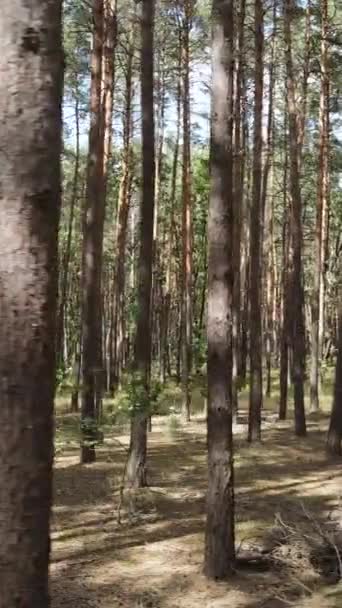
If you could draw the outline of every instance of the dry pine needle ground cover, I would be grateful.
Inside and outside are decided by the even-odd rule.
[[[150,488],[133,495],[124,494],[120,526],[118,522],[118,504],[128,436],[123,428],[106,434],[104,443],[98,448],[98,463],[88,466],[79,466],[77,440],[64,431],[76,421],[60,414],[57,423],[51,588],[53,608],[76,608],[276,608],[289,605],[299,608],[335,608],[342,606],[342,583],[338,581],[338,554],[334,551],[342,521],[342,463],[329,459],[324,450],[325,433],[328,420],[326,414],[309,420],[307,440],[293,437],[292,420],[280,424],[267,414],[262,446],[249,446],[245,440],[245,425],[236,427],[236,505],[238,554],[244,556],[256,550],[269,561],[269,567],[248,566],[239,568],[233,579],[217,584],[208,582],[202,574],[204,518],[204,498],[206,482],[205,420],[197,416],[188,426],[170,425],[167,418],[157,419],[149,439],[149,468]],[[322,543],[328,546],[325,557],[320,555]]]

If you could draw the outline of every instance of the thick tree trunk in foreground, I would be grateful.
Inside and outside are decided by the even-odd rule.
[[[255,89],[254,122],[253,167],[253,190],[251,214],[250,291],[250,385],[248,441],[258,441],[261,437],[262,381],[262,323],[261,302],[262,298],[261,277],[261,254],[262,250],[261,241],[261,205],[262,183],[262,121],[263,87],[263,50],[264,44],[263,21],[263,11],[262,0],[255,0]]]
[[[232,381],[231,330],[233,287],[232,274],[233,198],[232,194],[233,168],[232,135],[233,44],[233,0],[213,0],[212,62],[212,78],[211,187],[208,224],[208,316],[207,324],[208,346],[208,465],[207,516],[205,539],[205,573],[209,578],[222,579],[232,572],[235,557],[234,528],[234,487],[233,464],[232,411]]]
[[[306,426],[304,402],[305,338],[305,334],[303,310],[302,259],[302,208],[299,166],[299,150],[298,115],[296,107],[294,78],[292,54],[292,36],[291,27],[294,4],[292,0],[285,0],[284,11],[284,29],[287,84],[287,99],[289,130],[289,151],[290,207],[289,227],[290,249],[289,304],[290,345],[293,358],[292,374],[294,389],[295,429],[296,436],[306,436]]]
[[[342,295],[340,289],[339,298],[340,296],[339,311],[339,334],[338,349],[335,373],[335,380],[333,404],[332,409],[330,423],[327,440],[327,449],[331,454],[338,455],[342,455],[342,304],[341,306]]]
[[[94,462],[96,457],[95,446],[97,431],[97,423],[101,397],[102,369],[102,315],[101,280],[104,215],[105,204],[103,187],[104,155],[103,138],[102,85],[103,23],[104,0],[93,0],[93,17],[94,21],[93,44],[91,63],[90,108],[90,123],[86,194],[83,233],[82,304],[82,328],[83,346],[82,369],[82,412],[81,429],[82,433],[81,452],[81,462],[86,463]]]
[[[48,608],[49,527],[52,487],[53,433],[53,407],[55,376],[55,329],[57,281],[57,237],[60,201],[60,161],[62,69],[61,30],[61,2],[57,0],[42,2],[38,0],[6,0],[1,3],[0,34],[0,136],[1,142],[0,239],[0,379],[0,607],[5,608]]]
[[[312,345],[311,360],[310,391],[310,405],[311,411],[319,411],[319,373],[322,354],[322,340],[320,328],[324,325],[323,321],[324,311],[324,270],[326,254],[326,239],[328,218],[329,198],[329,84],[328,61],[328,44],[327,40],[328,30],[328,5],[327,0],[321,0],[321,80],[319,122],[319,152],[318,185],[316,216],[314,283],[312,297],[311,312],[312,322],[311,341]]]
[[[143,179],[140,220],[140,249],[138,267],[138,308],[134,366],[141,391],[144,395],[144,405],[137,404],[132,416],[129,454],[127,470],[127,480],[130,486],[139,487],[146,485],[146,453],[148,413],[145,406],[148,402],[149,392],[151,353],[151,301],[153,242],[155,162],[154,139],[154,110],[153,101],[154,81],[153,58],[154,34],[154,0],[142,0],[141,32],[142,36],[141,65],[142,142],[142,169]]]

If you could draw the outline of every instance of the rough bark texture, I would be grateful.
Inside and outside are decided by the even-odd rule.
[[[262,298],[261,277],[261,205],[262,183],[262,116],[263,94],[263,50],[264,44],[263,21],[263,11],[262,0],[255,0],[255,87],[254,120],[253,169],[253,187],[251,217],[251,249],[250,254],[251,258],[250,277],[250,388],[249,411],[248,441],[260,440],[261,436],[262,383],[262,323],[261,302]]]
[[[295,87],[292,54],[292,38],[291,25],[294,5],[292,0],[285,0],[284,27],[286,71],[287,77],[287,96],[289,135],[289,168],[290,190],[290,214],[289,221],[290,239],[289,262],[290,266],[289,289],[290,307],[289,305],[290,343],[293,358],[292,365],[292,375],[294,390],[295,424],[295,433],[299,436],[306,436],[306,426],[304,402],[305,337],[303,309],[302,260],[302,208],[299,166],[299,147],[298,118],[295,97]]]
[[[82,291],[82,327],[83,347],[82,370],[82,417],[81,428],[82,432],[81,455],[81,462],[86,463],[95,461],[96,456],[95,447],[97,419],[101,396],[102,364],[102,350],[101,337],[102,333],[101,318],[102,305],[101,292],[102,249],[104,216],[103,175],[104,166],[103,161],[103,118],[101,98],[102,86],[103,23],[104,0],[93,0],[93,21],[94,25],[91,64],[90,106],[90,122],[86,193],[83,232]]]
[[[49,521],[50,517],[53,449],[53,412],[55,357],[55,331],[57,276],[57,236],[60,201],[60,159],[62,69],[61,30],[61,2],[57,0],[13,0],[1,2],[0,35],[0,104],[1,172],[0,207],[0,379],[0,608],[48,608]]]
[[[140,235],[140,248],[138,266],[138,308],[135,347],[135,371],[139,376],[145,395],[148,401],[151,351],[151,299],[152,277],[153,239],[155,162],[154,141],[154,113],[153,100],[154,82],[153,59],[154,33],[154,0],[142,0],[141,32],[142,36],[141,65],[142,140],[142,168],[143,180],[139,231]],[[132,486],[141,487],[146,484],[146,458],[147,424],[148,414],[144,406],[141,411],[137,403],[137,409],[132,418],[131,425],[130,445],[127,472],[128,483]]]
[[[205,539],[205,573],[209,578],[222,579],[232,572],[235,557],[234,540],[234,487],[233,464],[232,411],[232,382],[231,335],[233,286],[232,247],[233,225],[233,207],[232,184],[233,173],[232,130],[233,50],[233,0],[213,0],[212,62],[212,106],[211,113],[212,121],[211,144],[211,187],[208,224],[208,315],[207,323],[208,343],[208,474],[207,515]]]
[[[319,373],[322,354],[322,338],[324,322],[324,270],[326,254],[326,240],[329,199],[329,84],[328,61],[328,44],[327,40],[328,30],[328,5],[327,0],[321,0],[321,80],[319,122],[319,151],[318,184],[316,215],[315,244],[315,261],[313,281],[314,281],[311,306],[311,349],[310,400],[311,411],[319,410]]]

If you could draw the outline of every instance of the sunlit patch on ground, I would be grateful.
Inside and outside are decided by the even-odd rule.
[[[334,608],[342,605],[342,584],[326,585],[323,580],[307,581],[304,572],[298,572],[298,581],[292,580],[284,570],[271,569],[267,572],[239,571],[228,583],[210,584],[202,574],[206,470],[205,423],[202,413],[186,428],[181,422],[171,434],[166,418],[155,421],[149,440],[149,472],[150,488],[133,496],[125,495],[121,509],[122,523],[117,522],[119,491],[126,454],[128,435],[121,431],[117,435],[107,434],[104,444],[98,449],[98,462],[91,466],[79,466],[77,440],[67,423],[60,422],[60,428],[68,429],[66,442],[57,428],[58,452],[56,458],[52,564],[51,569],[53,607],[104,608],[279,608],[288,602],[299,608]],[[329,460],[324,451],[326,416],[309,421],[308,439],[298,441],[293,435],[292,421],[285,423],[267,422],[261,446],[249,446],[245,439],[245,425],[238,425],[236,439],[236,494],[237,546],[242,547],[262,542],[278,514],[287,522],[296,522],[304,509],[320,522],[337,510],[342,490],[342,464]]]

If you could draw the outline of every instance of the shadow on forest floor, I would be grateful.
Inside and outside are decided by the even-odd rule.
[[[277,608],[294,598],[294,606],[316,606],[298,598],[304,589],[304,584],[292,581],[286,571],[240,572],[227,583],[208,583],[201,573],[202,564],[206,475],[205,421],[198,418],[188,425],[171,434],[163,422],[157,421],[149,439],[149,489],[124,498],[122,525],[117,523],[118,493],[125,461],[128,436],[108,437],[98,451],[98,462],[90,466],[79,466],[77,446],[70,444],[57,455],[55,475],[55,501],[53,535],[52,576],[53,607],[70,605],[134,608],[194,608],[198,606],[210,608],[262,608]],[[326,416],[309,419],[307,439],[294,438],[291,422],[267,425],[261,445],[248,445],[243,434],[235,437],[237,546],[261,542],[273,524],[278,513],[285,522],[297,524],[305,511],[318,523],[336,508],[342,492],[342,463],[328,459],[324,451]],[[316,593],[322,607],[341,605],[341,586],[327,587],[320,581],[314,581],[310,601],[314,601]]]

